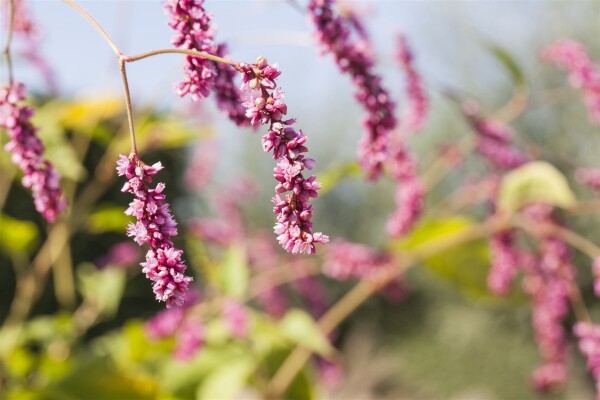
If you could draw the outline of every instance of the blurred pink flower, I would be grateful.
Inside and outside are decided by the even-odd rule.
[[[596,124],[600,124],[600,67],[591,60],[584,45],[573,40],[567,39],[562,39],[546,47],[541,53],[542,60],[556,65],[568,71],[568,79],[571,86],[577,88],[582,88],[584,93],[584,100],[591,121]]]

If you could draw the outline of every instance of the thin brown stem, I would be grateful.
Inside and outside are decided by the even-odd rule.
[[[131,56],[124,56],[122,57],[125,62],[132,62],[140,60],[154,56],[162,54],[183,54],[190,55],[207,59],[212,61],[226,64],[231,66],[239,70],[239,63],[220,57],[204,52],[194,51],[196,50],[180,49],[159,49]]]
[[[3,53],[6,59],[9,79],[9,85],[12,86],[14,79],[12,63],[10,48],[14,31],[14,21],[15,7],[14,0],[9,0],[9,20],[5,46],[3,50]]]
[[[83,8],[72,0],[62,0],[66,3],[72,7],[78,12],[85,17],[96,30],[102,35],[113,51],[117,56],[121,56],[121,52],[113,41],[107,33],[97,21]]]
[[[131,97],[128,82],[126,70],[125,61],[123,57],[120,57],[119,61],[119,65],[124,88],[127,115],[128,119],[130,140],[131,140],[132,154],[137,154],[137,148],[135,134],[135,129],[131,101]]]
[[[464,160],[464,158],[475,148],[475,141],[470,135],[466,135],[454,146],[454,150],[458,153],[456,157],[454,156],[447,157],[443,155],[438,157],[427,167],[422,175],[422,180],[427,190],[431,190],[433,188],[445,177],[454,170],[454,167]]]
[[[498,120],[508,123],[513,120],[525,111],[527,107],[528,101],[528,88],[524,85],[518,85],[515,89],[511,98],[507,103],[492,115],[492,118]]]
[[[568,214],[575,215],[585,215],[589,214],[600,213],[600,200],[591,200],[589,201],[582,201],[578,203],[572,207],[566,210]]]
[[[461,244],[487,237],[510,227],[512,222],[509,218],[497,217],[465,230],[458,234],[429,241],[413,249],[407,251],[399,256],[400,261],[397,268],[391,271],[383,271],[376,280],[361,281],[345,295],[317,322],[325,335],[329,333],[374,293],[418,262],[422,260]],[[291,353],[276,373],[270,383],[268,393],[268,398],[280,398],[309,359],[311,352],[298,345]]]
[[[593,259],[600,257],[600,247],[573,231],[565,227],[554,224],[543,224],[541,225],[531,221],[522,219],[515,221],[514,225],[534,237],[555,237],[567,243],[571,246],[579,250]]]

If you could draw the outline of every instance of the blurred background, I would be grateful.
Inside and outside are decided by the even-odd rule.
[[[143,251],[123,245],[128,218],[122,214],[130,199],[119,191],[122,182],[113,171],[117,154],[129,152],[118,65],[110,48],[84,18],[62,2],[37,0],[26,2],[40,30],[39,55],[49,63],[53,86],[26,57],[19,56],[18,38],[13,47],[15,78],[28,86],[48,156],[63,175],[67,194],[85,205],[69,212],[69,233],[60,235],[40,218],[7,155],[2,153],[2,190],[6,196],[0,220],[0,321],[6,320],[18,288],[43,260],[39,252],[61,248],[45,268],[46,276],[30,294],[31,310],[15,331],[4,331],[5,350],[0,368],[0,390],[9,398],[78,399],[131,398],[260,398],[260,388],[296,344],[323,350],[317,339],[306,344],[294,332],[318,336],[313,325],[269,311],[261,301],[249,301],[250,331],[241,341],[223,331],[219,312],[207,311],[205,345],[192,360],[180,361],[172,358],[173,339],[153,341],[144,324],[162,310],[137,264],[143,259]],[[478,101],[485,113],[493,113],[509,101],[516,86],[515,75],[525,82],[530,100],[528,108],[511,123],[518,134],[516,143],[533,157],[550,162],[565,175],[578,199],[590,199],[594,196],[571,177],[578,166],[600,166],[600,134],[589,122],[579,93],[566,87],[564,73],[539,62],[539,49],[560,38],[572,38],[586,45],[593,59],[600,60],[600,2],[452,1],[352,1],[350,5],[361,12],[376,49],[378,74],[400,107],[404,100],[404,77],[395,59],[397,34],[407,36],[432,103],[427,128],[410,142],[424,172],[449,147],[471,133],[456,104],[443,94],[451,91]],[[335,355],[313,360],[285,396],[292,398],[387,399],[592,399],[593,383],[580,356],[573,352],[569,381],[562,393],[539,395],[532,390],[528,380],[539,359],[532,331],[528,301],[518,290],[506,300],[492,296],[484,286],[490,258],[484,240],[410,270],[404,280],[409,289],[400,297],[377,295],[367,301],[330,336]],[[194,104],[174,94],[173,85],[181,80],[181,56],[166,55],[128,64],[128,74],[144,162],[162,161],[166,167],[157,178],[167,184],[167,193],[180,226],[179,240],[202,297],[209,299],[215,290],[236,298],[232,285],[251,291],[260,263],[252,253],[265,241],[274,245],[273,268],[314,268],[321,256],[286,257],[277,247],[272,232],[273,161],[261,151],[260,130],[238,128],[219,112],[211,98]],[[388,178],[369,184],[354,166],[357,142],[362,134],[360,107],[354,100],[348,77],[340,73],[330,57],[320,57],[308,18],[289,1],[206,1],[206,8],[214,14],[218,41],[228,42],[232,60],[252,62],[260,55],[279,65],[289,111],[309,138],[310,156],[317,161],[315,171],[325,189],[315,202],[315,230],[379,249],[390,249],[384,226],[394,207],[394,185]],[[80,1],[127,55],[170,46],[171,33],[160,1]],[[460,187],[485,175],[485,162],[470,154],[426,195],[426,217],[466,215],[479,220],[489,212],[486,203],[453,210],[452,195]],[[241,212],[244,239],[225,243],[202,236],[192,223],[199,218],[223,219],[223,202]],[[600,317],[600,308],[593,294],[589,259],[575,253],[582,291],[593,316]],[[600,242],[598,216],[569,216],[569,226],[596,243]],[[326,292],[324,302],[331,305],[355,284],[317,276],[318,283]],[[311,297],[291,283],[282,287],[289,309],[309,310]],[[185,180],[193,167],[192,177],[205,176],[198,188]],[[258,360],[241,357],[246,352],[259,354]],[[2,27],[8,19],[3,7]]]

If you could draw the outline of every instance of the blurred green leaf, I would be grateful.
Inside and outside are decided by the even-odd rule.
[[[38,237],[38,231],[37,226],[32,222],[19,220],[0,213],[0,248],[9,253],[24,253],[30,251],[36,244]]]
[[[560,207],[567,208],[573,205],[576,200],[575,196],[571,190],[565,177],[552,165],[542,161],[535,161],[526,164],[516,169],[511,171],[504,176],[500,185],[497,201],[499,211],[511,213],[517,211],[524,206],[531,203],[541,202]]]
[[[244,295],[246,291],[249,279],[249,269],[247,264],[246,251],[244,247],[238,244],[234,244],[228,248],[224,256],[219,272],[219,280],[224,294],[234,298],[241,299]]]
[[[429,271],[435,275],[456,286],[463,294],[472,299],[481,300],[493,303],[516,302],[522,302],[524,297],[515,289],[506,298],[500,298],[490,293],[487,284],[487,277],[490,263],[489,248],[487,240],[481,239],[472,241],[459,245],[428,258],[423,262]],[[408,238],[393,242],[392,248],[400,251],[413,248],[433,240],[452,237],[471,227],[476,222],[465,216],[456,216],[448,218],[425,221],[413,230],[412,234]]]
[[[82,399],[91,400],[124,399],[133,400],[154,399],[159,398],[159,389],[158,384],[151,376],[139,371],[129,370],[119,370],[107,360],[83,358],[76,360],[76,367],[72,369],[71,373],[63,379],[50,385],[44,392],[51,395],[46,398],[53,399],[69,400]]]
[[[25,325],[22,333],[20,339],[24,341],[35,341],[47,344],[56,340],[68,338],[72,335],[74,326],[71,314],[59,313],[58,314],[47,316],[39,316],[31,320]]]
[[[284,336],[293,342],[314,351],[319,354],[325,356],[329,356],[333,354],[334,350],[327,338],[311,316],[307,313],[299,309],[292,309],[287,312],[280,322],[280,328]]]
[[[92,133],[100,121],[109,119],[123,113],[123,99],[112,97],[81,99],[63,105],[58,116],[60,122],[64,127],[84,133]]]
[[[14,376],[24,378],[31,372],[35,365],[36,361],[36,357],[28,350],[22,347],[17,347],[7,356],[5,365],[9,373]]]
[[[123,206],[104,203],[96,207],[94,211],[89,214],[86,220],[85,228],[88,232],[96,234],[107,232],[112,232],[123,233],[128,224],[133,221],[133,218],[124,214]]]
[[[77,269],[79,288],[85,300],[89,301],[97,307],[102,316],[111,316],[115,314],[117,310],[122,297],[125,285],[126,273],[124,269],[116,268],[106,268],[99,271],[92,263],[83,263],[83,265],[79,265]]]
[[[227,399],[231,399],[240,397],[240,392],[244,387],[249,377],[257,365],[257,361],[248,355],[245,355],[232,360],[216,369],[212,370],[198,387],[196,393],[196,399],[200,400]]]
[[[83,179],[87,176],[87,171],[80,162],[77,154],[66,134],[64,127],[60,123],[60,112],[67,106],[64,102],[58,101],[46,103],[37,109],[32,121],[35,126],[41,127],[38,132],[39,137],[43,142],[46,149],[45,155],[55,166],[58,172],[64,177],[74,181],[79,181]]]
[[[169,148],[177,148],[185,146],[198,139],[212,134],[212,129],[206,126],[200,127],[190,127],[184,124],[180,118],[170,117],[166,117],[160,119],[148,118],[140,123],[136,133],[139,146],[147,150],[158,148],[168,149]]]
[[[495,43],[489,43],[488,48],[495,57],[500,61],[503,66],[508,72],[516,87],[517,86],[522,86],[525,82],[525,78],[523,72],[521,68],[513,56],[509,52],[508,50]]]
[[[332,166],[325,171],[320,173],[318,179],[322,186],[320,193],[321,195],[335,188],[344,178],[351,177],[357,177],[361,176],[361,169],[358,163],[353,161]]]

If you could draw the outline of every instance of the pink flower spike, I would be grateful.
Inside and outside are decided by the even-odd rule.
[[[575,88],[582,88],[584,95],[584,102],[587,108],[590,121],[595,124],[600,125],[600,66],[591,60],[585,46],[578,42],[568,39],[562,39],[546,47],[541,53],[541,57],[543,61],[554,64],[568,72],[568,80],[570,85]]]
[[[239,64],[242,75],[242,89],[248,96],[243,104],[246,108],[246,115],[252,125],[269,125],[268,132],[262,138],[263,149],[267,152],[271,151],[277,163],[273,171],[277,184],[275,188],[276,195],[272,200],[275,205],[274,209],[277,219],[274,231],[280,244],[285,250],[294,254],[306,253],[311,254],[315,253],[315,243],[328,243],[329,237],[319,232],[313,234],[311,220],[313,213],[309,200],[317,197],[320,186],[314,175],[305,179],[303,172],[314,167],[314,160],[303,155],[309,150],[305,145],[307,138],[302,131],[293,128],[296,119],[282,120],[288,111],[283,90],[277,86],[275,79],[281,74],[276,64],[269,65],[265,58],[259,57],[255,64]]]
[[[402,125],[403,131],[410,134],[415,133],[423,129],[429,110],[429,101],[421,76],[414,67],[413,56],[409,47],[405,36],[400,35],[398,39],[398,53],[397,58],[406,76],[406,90],[407,104],[403,110]]]
[[[381,83],[381,77],[375,74],[371,45],[364,30],[355,13],[351,13],[346,17],[334,11],[334,0],[309,0],[308,5],[309,16],[316,30],[315,35],[317,40],[321,46],[322,53],[331,53],[341,71],[350,75],[356,90],[355,97],[367,113],[363,123],[365,130],[363,137],[359,142],[358,159],[361,166],[366,172],[370,179],[376,179],[382,174],[383,164],[388,155],[388,148],[389,136],[398,124],[394,115],[395,105]],[[357,31],[358,37],[352,36],[352,31]]]
[[[139,245],[149,243],[149,249],[146,255],[146,261],[141,263],[142,270],[153,283],[153,290],[158,301],[165,301],[167,309],[175,305],[181,306],[184,302],[184,297],[192,278],[184,275],[186,267],[181,258],[183,251],[174,247],[171,237],[177,236],[176,223],[169,210],[169,204],[164,201],[164,184],[160,183],[152,190],[147,184],[152,182],[152,176],[156,175],[163,167],[160,161],[151,166],[146,165],[134,155],[127,157],[121,154],[117,163],[117,175],[124,176],[129,180],[124,185],[122,191],[131,193],[135,196],[125,213],[136,217],[137,222],[129,224],[126,235],[134,237],[134,241]]]
[[[12,162],[24,172],[22,183],[25,188],[31,189],[36,210],[50,223],[54,222],[59,214],[66,208],[67,202],[59,185],[60,177],[52,164],[44,158],[44,147],[37,135],[37,130],[30,121],[33,115],[33,109],[26,106],[19,106],[18,103],[25,99],[25,86],[19,82],[0,89],[0,129],[4,129],[8,134],[10,141],[5,145],[5,149],[12,154]]]

